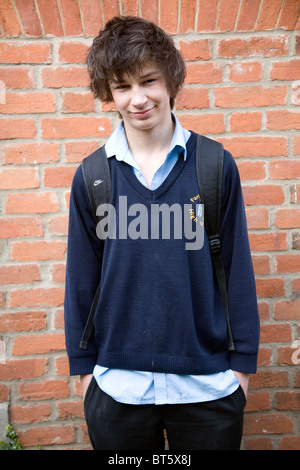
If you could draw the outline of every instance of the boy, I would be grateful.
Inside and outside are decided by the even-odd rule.
[[[95,39],[89,52],[87,61],[93,93],[104,102],[114,102],[122,121],[105,145],[112,181],[111,205],[115,211],[116,230],[106,238],[105,243],[98,237],[80,166],[75,174],[71,192],[65,307],[66,341],[71,375],[80,375],[85,403],[85,415],[93,449],[119,450],[124,449],[164,450],[164,430],[166,428],[170,450],[211,449],[240,449],[249,373],[255,373],[259,336],[259,323],[254,279],[239,175],[233,157],[225,150],[222,193],[221,231],[222,251],[227,277],[231,327],[235,346],[234,352],[228,350],[225,314],[213,271],[207,236],[203,234],[204,242],[187,248],[187,236],[181,234],[184,221],[172,220],[169,212],[170,231],[166,237],[151,219],[155,207],[181,208],[200,197],[195,168],[196,134],[183,128],[172,112],[176,96],[185,79],[185,65],[171,38],[154,24],[137,17],[112,18]],[[101,291],[94,320],[94,332],[86,350],[80,349],[79,343],[100,277]],[[194,202],[189,208],[195,235],[201,219],[200,206]],[[124,201],[129,212],[124,214]]]

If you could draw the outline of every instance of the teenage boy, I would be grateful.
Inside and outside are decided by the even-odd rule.
[[[223,175],[221,226],[222,253],[226,270],[231,326],[235,347],[234,351],[228,350],[225,314],[213,271],[208,241],[205,233],[203,246],[187,250],[185,237],[175,236],[176,226],[171,227],[170,236],[151,236],[151,226],[137,228],[137,209],[144,207],[149,215],[154,205],[171,208],[193,203],[190,214],[197,214],[199,194],[195,166],[196,134],[182,127],[172,111],[176,96],[185,79],[185,63],[170,37],[154,24],[137,17],[117,17],[108,22],[95,40],[89,52],[87,61],[93,93],[104,102],[113,102],[123,120],[105,144],[112,182],[111,206],[116,210],[116,235],[107,237],[104,243],[98,236],[80,165],[75,175],[71,191],[65,306],[66,341],[71,375],[80,375],[85,403],[85,415],[93,449],[139,449],[164,450],[164,429],[166,429],[170,449],[240,449],[249,373],[255,373],[259,338],[259,325],[255,287],[240,180],[234,160],[226,150]],[[94,331],[86,350],[80,349],[79,344],[100,277],[101,292],[94,320]],[[128,214],[120,214],[121,198],[126,198]],[[136,226],[135,236],[130,236],[129,225],[134,219]],[[191,223],[200,223],[194,216]]]

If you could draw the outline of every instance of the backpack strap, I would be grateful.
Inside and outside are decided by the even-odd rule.
[[[110,203],[111,197],[111,178],[109,166],[104,146],[103,146],[82,161],[82,167],[84,180],[91,208],[96,224],[98,223],[99,219],[96,214],[98,206],[106,203]],[[92,304],[85,327],[79,346],[82,349],[87,349],[89,339],[93,329],[94,323],[94,317],[100,295],[101,287],[101,283],[99,283]],[[104,247],[104,240],[103,238],[102,251]]]
[[[224,152],[223,145],[213,140],[198,134],[197,139],[196,162],[196,169],[201,201],[204,206],[204,218],[207,236],[209,240],[211,256],[218,285],[222,301],[226,314],[228,338],[228,347],[230,351],[234,351],[235,349],[230,326],[226,276],[222,257],[221,248],[220,232],[222,185],[223,166]]]

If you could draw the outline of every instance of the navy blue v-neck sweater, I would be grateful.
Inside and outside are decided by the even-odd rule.
[[[148,189],[139,182],[128,165],[113,158],[109,159],[112,182],[112,204],[116,211],[116,237],[106,239],[102,257],[102,241],[96,236],[96,226],[92,215],[80,166],[75,174],[71,192],[65,306],[66,345],[72,375],[92,373],[95,364],[110,368],[152,371],[179,374],[209,374],[231,369],[243,372],[255,373],[259,338],[259,324],[254,277],[249,246],[244,206],[239,176],[235,162],[229,153],[225,152],[223,177],[221,227],[222,252],[226,271],[231,327],[236,350],[228,352],[226,318],[213,271],[207,237],[205,233],[203,248],[196,250],[187,250],[185,237],[174,237],[174,226],[170,230],[171,237],[151,237],[151,221],[149,217],[149,236],[133,239],[119,227],[120,196],[126,197],[127,208],[138,208],[134,204],[142,205],[149,215],[153,205],[193,204],[196,211],[196,203],[199,192],[195,168],[196,135],[192,133],[187,145],[187,161],[181,157],[162,185],[155,190]],[[87,350],[80,349],[79,344],[95,291],[101,277],[101,293],[94,321],[94,331]],[[128,227],[136,217],[122,214],[122,226],[127,219]]]

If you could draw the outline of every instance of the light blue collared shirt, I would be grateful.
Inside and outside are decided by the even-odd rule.
[[[118,402],[129,404],[167,404],[194,403],[219,399],[231,394],[239,387],[239,382],[232,370],[208,375],[180,375],[163,373],[139,371],[111,369],[96,364],[93,374],[100,388]],[[183,128],[175,115],[172,115],[175,122],[175,129],[169,151],[164,162],[154,175],[150,187],[153,190],[159,187],[168,175],[182,154],[186,160],[186,145],[191,133]],[[122,122],[108,140],[105,147],[108,158],[115,156],[117,160],[124,161],[132,167],[134,173],[141,183],[147,186],[146,181],[138,165],[134,159],[129,148],[123,124]]]

